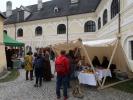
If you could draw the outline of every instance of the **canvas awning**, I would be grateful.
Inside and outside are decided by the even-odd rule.
[[[3,42],[5,45],[6,46],[24,46],[24,43],[17,41],[12,38],[6,34],[4,32],[4,37]]]
[[[117,40],[117,38],[112,38],[110,39],[97,40],[85,41],[83,41],[84,46],[85,45],[97,47],[105,47],[110,45],[114,45]]]

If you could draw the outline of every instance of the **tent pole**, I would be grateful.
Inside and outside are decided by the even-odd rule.
[[[56,57],[57,56],[58,56],[57,52],[56,51],[53,47],[54,46],[50,46],[50,47],[54,52]]]
[[[26,55],[26,51],[25,44],[24,45],[24,57]]]
[[[98,78],[96,74],[96,72],[91,61],[86,49],[82,42],[80,42],[81,46],[82,47],[84,51],[86,56],[87,56],[87,60],[88,60],[94,73],[96,79],[99,85],[101,86],[101,83]]]
[[[79,48],[77,48],[76,53],[75,51],[74,58],[76,56],[79,50]]]
[[[115,85],[129,81],[133,79],[132,77],[131,79],[127,79],[122,81],[116,82],[102,87],[103,88],[97,88],[100,90],[110,87],[114,86]]]
[[[116,44],[111,57],[109,64],[105,73],[105,75],[106,75],[108,69],[109,69],[113,59],[117,48],[118,46],[119,40],[117,40]],[[103,87],[106,79],[106,76],[105,76],[104,77],[101,88]]]

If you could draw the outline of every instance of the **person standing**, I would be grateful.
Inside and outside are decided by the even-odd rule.
[[[69,68],[68,81],[68,88],[72,87],[70,85],[70,80],[74,78],[74,72],[75,74],[74,70],[74,66],[75,68],[74,63],[74,52],[71,50],[69,50],[69,53],[65,56],[68,58],[69,62]]]
[[[66,100],[68,98],[67,91],[68,85],[68,81],[69,67],[69,61],[67,57],[66,56],[66,51],[62,50],[60,54],[62,54],[56,58],[55,63],[55,69],[57,73],[57,78],[56,87],[56,91],[57,99],[60,99],[61,95],[60,94],[60,89],[63,84],[63,90],[64,100]]]
[[[43,69],[44,65],[44,58],[43,58],[41,53],[39,53],[37,57],[36,55],[34,62],[34,66],[35,72],[36,82],[34,86],[36,87],[40,86],[41,88],[42,85],[42,81],[43,75],[44,69],[43,71],[44,67]]]
[[[7,65],[8,68],[13,69],[13,65],[12,58],[13,53],[11,49],[8,49],[8,51],[6,47],[6,52]]]
[[[28,76],[30,71],[30,80],[33,80],[33,68],[32,59],[33,61],[32,53],[30,53],[28,52],[26,56],[24,58],[25,65],[26,75],[26,80],[29,80],[29,77]]]
[[[52,74],[51,71],[51,67],[50,60],[50,56],[48,51],[47,50],[44,54],[44,61],[45,59],[44,68],[44,80],[49,81],[51,81]]]

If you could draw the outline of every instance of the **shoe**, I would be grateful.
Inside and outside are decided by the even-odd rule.
[[[39,84],[39,87],[43,86],[41,85],[43,84]]]
[[[34,87],[38,87],[38,84],[35,84]]]
[[[57,99],[58,100],[62,97],[58,96]]]
[[[30,81],[34,80],[35,79],[30,79]]]
[[[69,97],[64,97],[64,100],[67,100],[68,98]]]
[[[29,80],[27,77],[26,81]]]

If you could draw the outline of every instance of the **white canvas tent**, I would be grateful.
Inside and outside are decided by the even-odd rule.
[[[86,41],[82,43],[84,44],[88,54],[91,60],[92,60],[95,55],[98,56],[98,57],[101,61],[103,56],[107,56],[107,58],[111,60],[111,56],[112,57],[112,61],[111,62],[117,65],[117,69],[118,69],[123,72],[125,72],[129,71],[130,66],[129,66],[126,55],[125,54],[120,42],[115,38],[111,39],[100,40],[90,41]]]
[[[59,53],[62,49],[67,51],[71,49],[74,49],[76,47],[80,48],[80,49],[82,56],[85,56],[85,61],[90,64],[93,69],[94,73],[95,71],[95,70],[91,62],[94,56],[97,56],[100,60],[101,61],[103,56],[109,57],[107,58],[110,59],[109,65],[108,68],[109,70],[111,63],[116,64],[118,70],[121,70],[119,71],[124,72],[128,74],[129,76],[129,73],[133,72],[133,70],[131,70],[131,68],[128,63],[127,58],[122,47],[120,41],[116,38],[114,38],[112,39],[97,40],[91,41],[79,41],[81,40],[76,41],[72,41],[68,43],[65,43],[54,45],[53,48],[56,52],[58,55]],[[96,75],[96,78],[100,87],[102,88],[104,87],[104,83],[105,83],[106,78],[105,76],[103,80],[101,83],[98,79]]]

